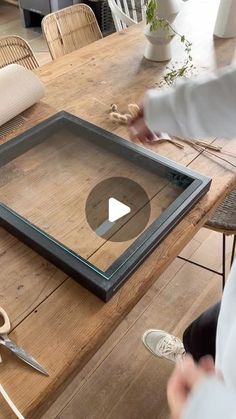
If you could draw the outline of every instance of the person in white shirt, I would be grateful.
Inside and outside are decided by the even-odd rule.
[[[236,351],[236,260],[233,265],[226,284],[221,303],[213,306],[192,323],[184,333],[183,342],[179,339],[162,330],[149,330],[144,333],[143,340],[145,345],[153,354],[176,362],[176,366],[168,384],[167,393],[172,419],[236,419],[236,363],[235,359]],[[178,83],[173,87],[163,90],[151,90],[146,93],[138,116],[132,119],[129,127],[131,139],[136,142],[152,141],[154,134],[164,131],[173,136],[193,138],[220,137],[236,138],[236,67],[228,67],[218,72]]]

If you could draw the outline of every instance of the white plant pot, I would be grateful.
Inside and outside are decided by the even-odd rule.
[[[160,62],[169,61],[171,58],[171,49],[170,44],[166,45],[160,44],[162,43],[158,40],[156,44],[149,42],[148,42],[145,49],[144,56],[147,60],[156,62]]]
[[[158,28],[158,30],[154,32],[150,31],[150,26],[149,24],[145,26],[144,33],[148,41],[146,45],[144,53],[144,57],[149,60],[158,62],[167,61],[171,59],[171,39],[168,35],[168,29],[162,29]],[[174,27],[173,22],[179,11],[180,10],[181,0],[157,0],[158,17],[168,20]]]
[[[148,41],[145,48],[144,55],[145,58],[151,61],[155,61],[159,62],[163,61],[167,61],[171,59],[171,40],[167,38],[167,32],[160,29],[154,32],[150,32],[150,25],[146,25],[144,31],[144,33]]]
[[[214,34],[219,37],[224,38],[236,37],[236,0],[221,0],[220,3],[214,30]]]

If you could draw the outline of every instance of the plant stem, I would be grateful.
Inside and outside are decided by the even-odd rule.
[[[172,67],[167,66],[167,71],[163,78],[165,82],[169,85],[173,84],[175,80],[179,77],[185,76],[187,72],[191,70],[193,67],[191,50],[192,44],[185,36],[181,34],[177,31],[175,29],[170,23],[167,19],[161,18],[158,17],[158,11],[157,0],[147,0],[146,5],[146,19],[148,24],[150,24],[150,31],[153,32],[159,28],[167,32],[167,36],[171,39],[175,36],[179,37],[181,43],[183,43],[186,55],[186,60],[185,58],[184,63],[181,67],[177,68],[174,66],[170,66]]]

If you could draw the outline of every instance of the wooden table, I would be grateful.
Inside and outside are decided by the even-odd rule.
[[[51,374],[47,378],[35,372],[4,351],[4,362],[1,366],[1,381],[18,407],[27,418],[38,419],[66,385],[103,343],[119,323],[205,222],[213,210],[236,183],[236,172],[233,167],[212,157],[199,153],[187,145],[183,151],[168,144],[150,146],[153,150],[178,161],[213,178],[211,190],[179,224],[149,257],[112,299],[109,303],[105,304],[75,282],[2,229],[0,229],[0,305],[6,309],[11,317],[13,328],[10,336],[32,354]],[[36,71],[46,86],[46,97],[42,102],[25,113],[26,121],[22,131],[58,111],[64,109],[121,135],[127,137],[126,128],[113,124],[108,117],[109,105],[115,101],[125,111],[127,103],[138,101],[147,88],[157,85],[165,68],[165,64],[148,62],[143,59],[143,53],[145,41],[141,26],[137,25],[124,32],[116,34],[62,58],[41,68]],[[193,43],[193,58],[199,72],[230,63],[234,57],[236,40],[213,40],[212,34],[216,11],[216,7],[211,0],[188,1],[178,19],[177,24]],[[223,149],[236,152],[236,140],[217,139],[213,143],[222,145]],[[176,59],[182,57],[182,49],[176,44]],[[236,158],[224,156],[236,164]]]

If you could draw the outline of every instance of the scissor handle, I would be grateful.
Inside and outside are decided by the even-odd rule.
[[[10,321],[8,316],[5,310],[1,307],[0,308],[0,316],[4,322],[0,327],[0,335],[9,333],[9,332],[11,328]]]

